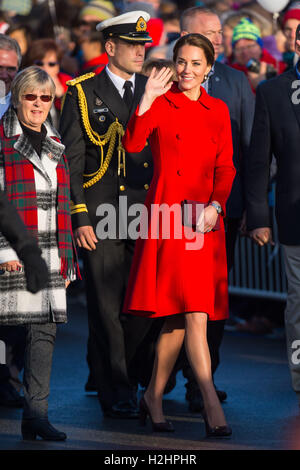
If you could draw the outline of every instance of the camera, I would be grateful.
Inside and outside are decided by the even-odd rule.
[[[256,59],[251,59],[247,62],[246,67],[249,71],[254,73],[259,74],[260,70],[260,61]],[[271,64],[267,64],[266,77],[267,81],[268,80],[277,76],[277,72],[273,65]]]

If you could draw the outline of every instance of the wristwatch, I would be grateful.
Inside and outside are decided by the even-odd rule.
[[[211,202],[210,205],[214,207],[219,215],[220,213],[221,215],[222,211],[221,205],[218,204],[214,202]]]

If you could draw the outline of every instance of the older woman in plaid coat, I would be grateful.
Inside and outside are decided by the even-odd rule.
[[[55,130],[45,122],[55,94],[55,86],[48,74],[38,67],[30,67],[17,74],[11,88],[13,105],[4,115],[0,123],[1,154],[0,169],[0,183],[9,198],[16,207],[27,228],[37,240],[49,270],[49,281],[46,288],[35,294],[26,291],[26,281],[22,265],[13,249],[9,246],[3,237],[0,238],[0,268],[3,272],[0,276],[0,324],[10,325],[22,324],[26,326],[27,336],[24,373],[24,396],[25,400],[22,427],[23,439],[35,439],[37,435],[48,440],[64,440],[67,435],[56,430],[48,421],[48,401],[52,356],[56,332],[56,323],[66,322],[66,286],[69,279],[74,278],[76,269],[73,259],[73,247],[70,215],[69,174],[63,147]]]

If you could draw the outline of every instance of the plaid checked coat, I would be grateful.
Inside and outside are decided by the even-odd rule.
[[[51,136],[59,137],[56,131],[46,122],[45,125],[47,132],[42,149],[41,156],[39,157],[24,134],[13,109],[9,108],[3,117],[3,127],[4,135],[9,138],[19,135],[14,145],[14,149],[33,164],[36,192],[38,224],[38,243],[48,267],[50,275],[50,280],[47,288],[35,294],[28,292],[26,288],[26,282],[24,272],[3,272],[0,276],[0,324],[7,325],[33,323],[66,322],[66,301],[65,282],[60,272],[61,264],[58,251],[56,211],[57,199],[57,182],[56,167],[64,152],[64,145],[54,140]],[[4,237],[0,233],[0,264],[9,261],[18,260],[16,253],[9,245]],[[5,190],[5,181],[4,160],[7,149],[1,144],[0,159],[0,189]]]

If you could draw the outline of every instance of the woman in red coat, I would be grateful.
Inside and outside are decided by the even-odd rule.
[[[223,219],[219,220],[220,230],[214,230],[220,215],[225,216],[225,205],[230,192],[235,171],[232,161],[232,143],[229,113],[226,105],[220,100],[210,97],[200,85],[208,74],[214,62],[214,50],[209,40],[198,34],[189,34],[179,39],[174,48],[174,58],[178,79],[178,84],[169,83],[172,73],[169,69],[153,70],[149,78],[139,107],[129,123],[122,143],[128,152],[138,152],[143,149],[148,137],[154,160],[154,175],[146,200],[146,209],[141,224],[141,232],[148,230],[137,242],[123,311],[136,315],[152,317],[165,317],[165,322],[158,341],[154,369],[150,383],[140,404],[141,421],[145,422],[147,415],[151,418],[153,429],[159,431],[174,431],[173,424],[165,420],[162,409],[163,392],[184,340],[188,358],[192,366],[204,399],[207,436],[223,437],[232,434],[228,427],[212,381],[210,359],[206,336],[207,318],[214,320],[224,319],[224,314],[214,308],[216,304],[227,305],[227,276]],[[197,218],[197,229],[182,225],[181,204],[184,199],[208,204]],[[168,218],[168,208],[174,209],[174,216]],[[162,217],[157,211],[161,209]]]

